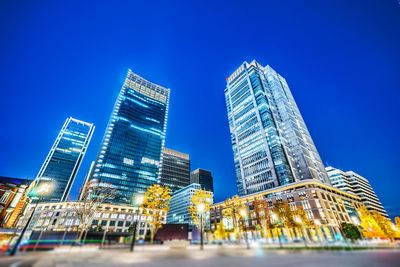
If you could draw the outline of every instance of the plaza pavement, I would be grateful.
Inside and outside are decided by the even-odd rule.
[[[22,267],[27,266],[37,266],[44,267],[57,266],[62,267],[85,266],[108,266],[173,267],[210,267],[214,266],[231,267],[238,266],[251,267],[288,266],[299,267],[303,266],[312,267],[328,267],[332,266],[339,267],[357,266],[364,267],[373,267],[400,266],[400,250],[387,249],[375,250],[340,251],[287,250],[267,250],[260,248],[253,248],[249,250],[243,248],[207,247],[202,252],[196,247],[187,247],[149,246],[145,247],[136,247],[136,251],[132,253],[127,249],[112,249],[100,250],[96,247],[67,247],[45,252],[30,252],[13,257],[6,256],[0,257],[0,266]]]

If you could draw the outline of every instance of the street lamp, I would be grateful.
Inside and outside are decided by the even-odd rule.
[[[301,225],[301,229],[304,243],[304,244],[307,249],[307,243],[304,230],[303,223],[303,222],[300,217],[296,217],[295,220],[295,221]]]
[[[203,239],[204,231],[203,220],[203,216],[205,209],[205,204],[203,203],[199,203],[197,207],[197,211],[200,216],[200,250],[203,250],[204,243]]]
[[[240,214],[242,218],[242,224],[245,236],[246,245],[247,249],[250,249],[249,244],[247,233],[247,226],[246,228],[244,221],[245,223],[245,219],[247,219],[247,212],[246,208],[242,208],[240,211]]]
[[[37,192],[38,196],[39,194],[39,198],[32,212],[19,237],[16,243],[10,253],[10,256],[14,256],[16,253],[18,249],[20,243],[32,219],[38,205],[46,194],[48,194],[51,190],[52,185],[49,183],[43,183],[38,187]]]
[[[131,252],[135,251],[134,250],[135,240],[137,228],[137,226],[139,219],[136,219],[135,221],[135,216],[133,216],[133,221],[134,227],[133,231],[131,244],[130,249]],[[136,206],[137,204],[137,208],[135,212],[135,215],[139,216],[139,210],[140,204],[141,206],[144,201],[144,196],[142,195],[137,195],[135,201]]]
[[[271,215],[272,220],[277,223],[278,223],[278,215],[277,217],[276,213],[272,212]],[[278,229],[278,239],[280,248],[282,248],[282,243],[280,235],[280,229]]]

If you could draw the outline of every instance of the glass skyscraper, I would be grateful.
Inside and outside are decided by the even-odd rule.
[[[211,172],[211,171],[206,170],[198,168],[190,173],[190,184],[194,183],[199,184],[201,185],[201,189],[208,191],[214,192],[213,179]]]
[[[329,179],[319,155],[285,79],[269,66],[263,67],[256,60],[250,63],[244,62],[227,80],[227,86],[225,90],[226,103],[237,178],[238,195],[246,195],[301,180],[314,179],[330,185]]]
[[[42,183],[51,183],[51,189],[50,193],[45,195],[41,198],[41,202],[61,202],[66,201],[86,151],[91,139],[95,126],[92,124],[69,117],[65,122],[35,180],[35,186],[31,189],[30,194],[34,202],[37,202],[39,198],[36,193],[36,191]]]
[[[166,128],[170,90],[148,81],[129,70],[128,74],[116,101],[104,135],[98,156],[95,162],[95,166],[89,181],[89,187],[104,187],[112,189],[117,194],[107,202],[123,204],[130,204],[135,194],[139,193],[143,194],[150,185],[158,183],[160,174],[159,170],[162,162],[161,154],[164,144]]]
[[[170,149],[164,147],[162,151],[163,158],[161,171],[160,184],[170,187],[170,192],[173,193],[178,190],[190,184],[190,162],[189,155],[181,152]]]

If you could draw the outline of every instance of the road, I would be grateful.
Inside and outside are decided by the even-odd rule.
[[[196,249],[174,248],[166,248],[140,249],[131,254],[127,249],[111,250],[98,250],[94,248],[75,248],[46,252],[42,252],[28,253],[14,257],[4,257],[0,258],[0,266],[10,266],[14,267],[31,266],[49,267],[50,266],[94,266],[98,267],[103,266],[127,266],[156,267],[160,266],[167,267],[210,267],[214,266],[231,267],[237,266],[250,267],[289,266],[300,267],[304,266],[311,267],[328,267],[332,266],[339,267],[352,267],[356,266],[369,267],[373,267],[400,266],[400,250],[388,250],[332,251],[313,251],[271,250],[256,249],[208,248],[204,251],[200,251]]]

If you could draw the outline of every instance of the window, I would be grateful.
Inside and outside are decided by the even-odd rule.
[[[110,221],[109,227],[110,226],[115,226],[116,221]]]
[[[0,203],[6,203],[8,202],[10,195],[11,197],[11,193],[12,192],[8,191],[4,193],[0,199]]]

